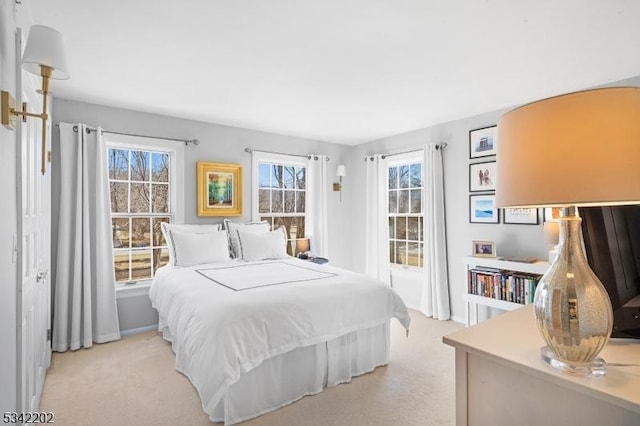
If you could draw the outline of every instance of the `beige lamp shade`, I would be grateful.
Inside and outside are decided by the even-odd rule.
[[[345,177],[346,175],[346,170],[345,165],[338,165],[336,169],[336,176],[339,177]]]
[[[593,205],[640,204],[640,87],[621,87],[583,91],[546,99],[517,108],[505,114],[498,123],[496,202],[497,207],[584,206]]]
[[[52,68],[51,78],[56,79],[69,79],[69,75],[62,37],[61,33],[49,27],[38,25],[33,25],[30,30],[22,60],[23,68],[30,73],[41,76],[41,64]]]
[[[298,252],[308,252],[310,249],[310,240],[307,238],[300,238],[296,240],[296,248]]]

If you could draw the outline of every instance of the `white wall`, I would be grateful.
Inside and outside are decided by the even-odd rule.
[[[185,179],[184,184],[185,214],[185,223],[214,223],[221,222],[222,218],[201,218],[197,216],[196,199],[196,162],[201,161],[239,163],[243,168],[243,216],[237,220],[250,220],[252,209],[250,184],[251,180],[251,155],[243,150],[247,147],[255,149],[305,155],[312,153],[325,154],[330,157],[328,169],[330,176],[335,176],[336,165],[343,163],[347,155],[347,146],[280,135],[221,125],[163,116],[67,100],[54,99],[53,116],[53,123],[65,122],[74,123],[80,122],[102,127],[106,130],[128,133],[175,138],[200,139],[200,146],[188,146],[185,151]],[[339,193],[330,191],[328,199],[329,255],[332,265],[344,267],[349,267],[351,263],[351,251],[346,236],[349,232],[349,223],[345,219],[350,213],[345,202],[339,202]],[[150,316],[145,314],[146,320],[138,320],[129,317],[130,310],[135,314],[135,310],[126,308],[137,303],[138,308],[144,303],[148,303],[148,297],[144,300],[119,301],[118,305],[121,324],[136,328],[147,326]],[[54,128],[53,133],[54,142],[59,139],[59,132]],[[53,199],[53,209],[57,202]]]
[[[2,219],[0,223],[0,270],[3,278],[0,282],[0,343],[0,412],[16,411],[16,298],[17,266],[14,262],[13,241],[17,234],[16,162],[16,133],[0,126],[0,194],[1,205],[0,212]],[[16,20],[13,1],[0,1],[0,89],[8,91],[15,95],[15,40]]]
[[[420,147],[429,142],[447,142],[448,146],[443,152],[444,158],[446,213],[451,306],[452,317],[460,322],[464,320],[465,308],[462,296],[466,291],[466,276],[461,257],[471,254],[471,240],[487,240],[496,241],[498,256],[533,256],[547,260],[549,247],[544,242],[542,226],[542,212],[540,212],[540,225],[507,225],[502,223],[502,216],[499,224],[469,224],[469,164],[496,158],[491,157],[469,160],[468,131],[496,124],[500,116],[512,108],[500,110],[458,120],[382,139],[354,147],[349,154],[347,165],[352,172],[345,187],[345,192],[349,201],[349,209],[353,211],[350,224],[352,229],[351,240],[355,242],[354,253],[364,253],[365,230],[363,218],[365,213],[364,208],[365,203],[364,158],[367,154],[401,152]],[[418,280],[409,278],[408,273],[395,280],[399,291],[412,306],[419,304],[421,293],[414,288],[420,285]],[[640,77],[610,83],[605,86],[640,86]],[[363,256],[354,256],[353,269],[360,272],[364,271],[365,264]],[[493,313],[484,311],[485,316]]]

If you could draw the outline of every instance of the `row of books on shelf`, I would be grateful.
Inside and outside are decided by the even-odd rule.
[[[536,287],[542,275],[487,268],[475,268],[468,270],[468,293],[510,302],[522,304],[527,304],[532,303]]]

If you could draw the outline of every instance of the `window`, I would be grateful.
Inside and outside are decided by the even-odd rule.
[[[257,169],[257,204],[254,200],[254,205],[257,205],[257,216],[262,220],[268,221],[273,229],[283,225],[287,229],[289,243],[286,249],[290,255],[295,255],[295,239],[305,237],[305,219],[306,209],[305,205],[306,191],[306,162],[302,160],[287,160],[277,157],[267,158],[259,159],[255,165]]]
[[[176,195],[177,163],[182,160],[177,149],[166,146],[169,142],[154,144],[140,144],[139,138],[130,138],[137,139],[138,144],[126,143],[117,143],[111,140],[107,141],[107,158],[108,164],[115,278],[117,284],[128,283],[152,279],[157,269],[168,262],[168,250],[161,231],[161,222],[175,223],[178,204]]]
[[[389,254],[391,264],[418,267],[423,267],[423,248],[424,244],[423,225],[423,190],[422,161],[414,156],[413,158],[388,163],[388,188]]]

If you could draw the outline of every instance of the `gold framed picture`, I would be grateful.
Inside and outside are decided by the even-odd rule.
[[[197,162],[197,216],[242,216],[242,167],[237,164],[216,163],[208,162]]]

